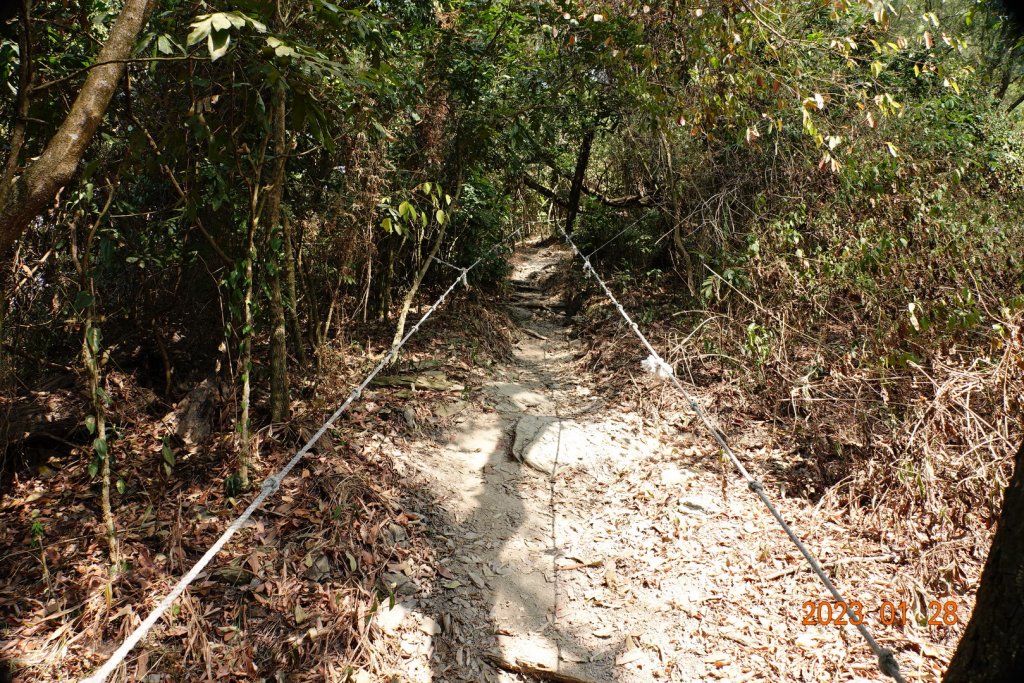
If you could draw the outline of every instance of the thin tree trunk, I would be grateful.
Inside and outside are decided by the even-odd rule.
[[[378,288],[379,292],[375,302],[375,317],[379,320],[384,320],[389,313],[392,303],[392,295],[391,291],[394,281],[395,260],[397,254],[404,242],[404,238],[397,238],[393,233],[385,239],[386,259],[386,264],[380,279]]]
[[[4,172],[0,179],[0,205],[5,200],[10,184],[16,173],[25,139],[30,105],[29,95],[32,84],[32,74],[33,64],[31,30],[31,7],[30,0],[21,0],[19,4],[19,82],[9,154]]]
[[[439,227],[438,233],[428,255],[417,272],[415,277],[409,289],[403,299],[392,344],[392,349],[397,348],[398,344],[404,335],[407,317],[413,300],[423,279],[440,247],[444,237],[449,220],[445,220]]]
[[[318,345],[324,343],[329,337],[329,332],[336,310],[339,306],[339,295],[343,281],[343,271],[339,269],[336,282],[331,294],[331,303],[328,311],[326,320],[323,324],[323,330],[319,337]]]
[[[130,57],[138,36],[146,22],[149,10],[149,0],[126,0],[96,60],[97,66],[89,70],[82,87],[63,123],[38,157],[29,164],[19,177],[2,177],[3,195],[0,199],[0,254],[5,254],[34,218],[46,209],[61,188],[73,178],[117,88],[126,69],[124,60]],[[8,160],[5,166],[15,172],[19,165]]]
[[[96,424],[96,445],[103,451],[99,453],[101,461],[101,515],[107,541],[110,562],[115,572],[119,559],[116,529],[111,502],[111,457],[107,440],[105,416],[106,408],[104,394],[101,384],[102,380],[102,357],[99,328],[95,326],[95,305],[89,305],[86,315],[83,338],[83,360],[89,379],[89,387]]]
[[[115,522],[112,511],[110,491],[111,481],[111,456],[108,445],[105,418],[108,397],[102,387],[102,377],[104,361],[102,350],[100,328],[96,325],[100,318],[96,307],[96,289],[92,270],[91,251],[94,238],[102,220],[111,206],[117,184],[116,179],[111,185],[105,204],[86,235],[81,256],[77,253],[77,238],[74,233],[77,219],[72,221],[71,257],[79,276],[81,291],[87,295],[88,299],[84,306],[82,360],[88,377],[89,391],[95,422],[95,439],[92,446],[100,462],[101,488],[101,515],[107,541],[112,576],[117,571],[119,556]]]
[[[300,365],[304,367],[307,361],[306,356],[305,341],[297,313],[298,304],[296,266],[296,259],[290,220],[287,215],[282,214],[282,236],[284,247],[286,286],[287,299],[285,308],[293,334],[295,355]],[[315,306],[310,306],[311,317],[315,319]],[[301,249],[301,243],[298,248]]]
[[[249,469],[251,449],[250,438],[250,413],[252,354],[252,327],[253,323],[252,308],[254,288],[253,261],[255,257],[255,246],[256,218],[254,214],[249,222],[244,269],[245,277],[244,286],[242,338],[240,346],[239,357],[242,383],[238,431],[240,440],[239,455],[239,485],[243,490],[249,488]]]
[[[270,135],[265,135],[260,142],[260,150],[252,167],[251,179],[249,187],[249,217],[243,265],[244,281],[241,339],[238,360],[242,383],[239,420],[236,427],[240,438],[238,461],[238,489],[247,490],[250,484],[249,469],[252,450],[250,420],[252,353],[252,342],[254,331],[253,303],[255,291],[254,270],[257,231],[264,208],[265,200],[261,193],[266,152],[270,139]]]
[[[675,176],[671,146],[665,132],[661,130],[660,139],[665,156],[667,173],[666,182],[670,189],[672,204],[672,217],[674,224],[673,231],[673,242],[676,256],[683,261],[685,272],[684,280],[691,296],[697,296],[697,290],[695,285],[692,261],[682,235],[682,200],[679,194],[677,180]]]
[[[579,150],[574,174],[571,185],[565,222],[565,229],[568,234],[572,233],[578,213],[580,196],[589,163],[593,141],[596,133],[597,125],[593,124],[586,130]]]
[[[943,683],[1000,683],[1024,680],[1024,443],[1016,453],[1014,474],[1004,494],[1003,507],[979,586],[974,611],[943,679]]]
[[[286,317],[281,285],[281,269],[278,264],[277,251],[272,246],[268,251],[268,271],[271,297],[270,306],[271,320],[270,363],[270,416],[272,422],[281,422],[288,418],[289,406]],[[273,110],[274,164],[265,208],[266,218],[265,223],[270,238],[281,224],[281,204],[285,181],[286,159],[285,103],[283,88],[279,87],[274,94],[272,106]]]
[[[298,282],[303,299],[306,301],[310,319],[308,325],[307,342],[314,355],[317,355],[325,339],[327,325],[324,325],[321,315],[320,304],[317,296],[315,296],[308,270],[302,257],[300,237],[299,242],[299,250],[297,256],[297,268]],[[339,277],[341,272],[339,268]]]

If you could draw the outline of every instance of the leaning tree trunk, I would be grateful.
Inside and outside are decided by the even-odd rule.
[[[40,155],[30,162],[19,177],[10,177],[20,165],[10,160],[4,165],[11,171],[0,178],[0,256],[6,253],[32,220],[52,203],[59,190],[73,178],[88,147],[125,72],[125,60],[129,58],[148,16],[149,0],[126,0],[95,62],[98,66],[89,70],[82,87],[63,123]]]
[[[596,132],[596,125],[592,125],[586,130],[578,153],[576,165],[569,196],[565,224],[565,232],[571,235],[578,213],[580,197],[590,159],[592,145]]]
[[[1009,485],[1005,490],[1003,507],[991,548],[981,579],[974,611],[943,680],[944,683],[998,683],[1024,680],[1024,443],[1015,457],[1015,470]]]
[[[442,243],[446,230],[449,221],[445,220],[439,227],[438,233],[430,250],[420,269],[416,274],[410,287],[403,299],[392,344],[392,349],[397,349],[399,343],[404,335],[407,317],[413,300],[416,294]]]

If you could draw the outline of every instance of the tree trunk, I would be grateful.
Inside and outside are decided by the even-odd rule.
[[[249,465],[251,449],[250,438],[250,415],[253,323],[252,306],[254,286],[253,261],[255,257],[255,236],[256,218],[252,215],[247,233],[247,251],[244,266],[244,276],[243,315],[239,361],[242,382],[239,423],[237,429],[240,441],[238,467],[239,485],[242,490],[249,488]]]
[[[111,503],[111,456],[108,445],[105,419],[106,401],[101,385],[103,360],[100,342],[100,331],[96,324],[96,313],[94,304],[87,306],[83,328],[83,363],[87,371],[89,388],[95,421],[96,436],[94,447],[101,461],[100,469],[101,481],[101,513],[112,571],[116,574],[119,557],[116,530]]]
[[[298,303],[297,293],[296,256],[296,251],[293,247],[293,238],[290,221],[287,215],[282,215],[282,238],[284,246],[286,289],[287,298],[286,307],[289,323],[292,328],[296,358],[301,366],[305,366],[307,361],[306,356],[305,341],[297,313]],[[310,306],[311,316],[315,321],[315,306]],[[297,247],[301,250],[301,244]]]
[[[278,262],[277,251],[271,244],[268,253],[268,271],[271,297],[270,306],[272,328],[270,346],[270,417],[272,422],[282,422],[287,419],[289,410],[286,319],[281,286],[281,269]],[[281,224],[281,203],[284,190],[286,163],[285,101],[283,88],[279,87],[274,94],[272,106],[273,112],[274,162],[270,188],[265,209],[266,218],[263,222],[268,229],[268,237],[272,237]]]
[[[439,227],[438,233],[428,255],[422,264],[406,294],[403,299],[393,340],[392,349],[396,348],[404,335],[407,316],[413,300],[424,277],[439,249],[444,237],[449,220],[445,220]]]
[[[116,178],[111,184],[105,203],[85,237],[81,257],[78,252],[76,231],[77,217],[71,221],[71,259],[79,275],[80,291],[87,296],[82,312],[83,320],[82,362],[87,374],[90,399],[93,410],[95,439],[92,444],[96,455],[100,460],[101,490],[101,515],[107,543],[112,576],[118,572],[119,556],[116,529],[111,503],[111,455],[109,449],[105,419],[108,398],[102,387],[103,367],[106,361],[102,352],[101,333],[98,324],[101,318],[97,311],[96,292],[91,254],[94,238],[103,218],[110,209],[117,185]]]
[[[44,211],[54,199],[58,191],[72,179],[100,123],[126,68],[124,61],[129,58],[138,36],[147,20],[149,0],[126,0],[96,60],[98,66],[89,70],[81,90],[64,122],[39,156],[31,162],[20,176],[0,178],[0,255],[7,253],[12,245],[21,235],[31,220]],[[8,160],[7,167],[16,172],[18,163]]]
[[[579,201],[590,157],[592,145],[596,132],[597,125],[592,125],[586,130],[578,153],[575,171],[572,181],[568,202],[565,226],[566,233],[572,234],[579,207]]]
[[[385,256],[385,263],[381,274],[378,279],[377,293],[374,299],[373,314],[376,319],[383,320],[387,318],[392,304],[392,289],[394,281],[395,262],[397,254],[405,243],[405,238],[391,234],[384,239],[383,249]]]
[[[991,548],[980,582],[974,611],[943,679],[943,683],[999,683],[1024,680],[1024,443],[1015,457],[1015,470],[1009,485],[1005,490],[1003,507]]]

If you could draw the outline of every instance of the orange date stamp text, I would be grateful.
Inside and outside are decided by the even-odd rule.
[[[808,600],[802,604],[802,625],[864,625],[870,617],[887,626],[903,626],[909,617],[913,618],[913,614],[906,602],[883,601],[876,610],[867,609],[864,604],[855,600],[848,601]],[[958,605],[955,600],[931,600],[928,604],[927,620],[921,619],[922,625],[948,627],[959,623]]]

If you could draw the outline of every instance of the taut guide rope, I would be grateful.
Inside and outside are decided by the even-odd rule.
[[[482,256],[466,268],[457,268],[462,273],[439,297],[402,339],[382,359],[339,407],[284,467],[264,481],[259,494],[206,552],[178,582],[174,587],[124,641],[121,645],[99,669],[89,677],[81,679],[80,683],[103,683],[123,662],[126,657],[145,636],[156,622],[197,577],[230,539],[248,520],[264,501],[277,491],[282,481],[305,456],[311,448],[361,394],[376,375],[394,359],[401,348],[430,316],[460,284],[466,284],[466,274],[487,258],[501,245],[517,236],[526,226],[522,226],[508,236],[496,243]]]
[[[686,390],[674,373],[671,366],[663,360],[591,265],[589,257],[581,253],[561,224],[559,229],[575,255],[582,259],[584,271],[595,279],[650,355],[643,363],[645,369],[661,378],[672,382],[694,412],[701,420],[745,481],[752,492],[759,498],[782,528],[836,601],[844,605],[849,622],[856,627],[876,656],[879,670],[900,683],[906,683],[902,676],[893,652],[880,646],[861,620],[855,620],[849,606],[827,575],[814,555],[804,544],[764,492],[763,484],[751,476],[726,441],[724,435],[716,428],[700,405]]]

